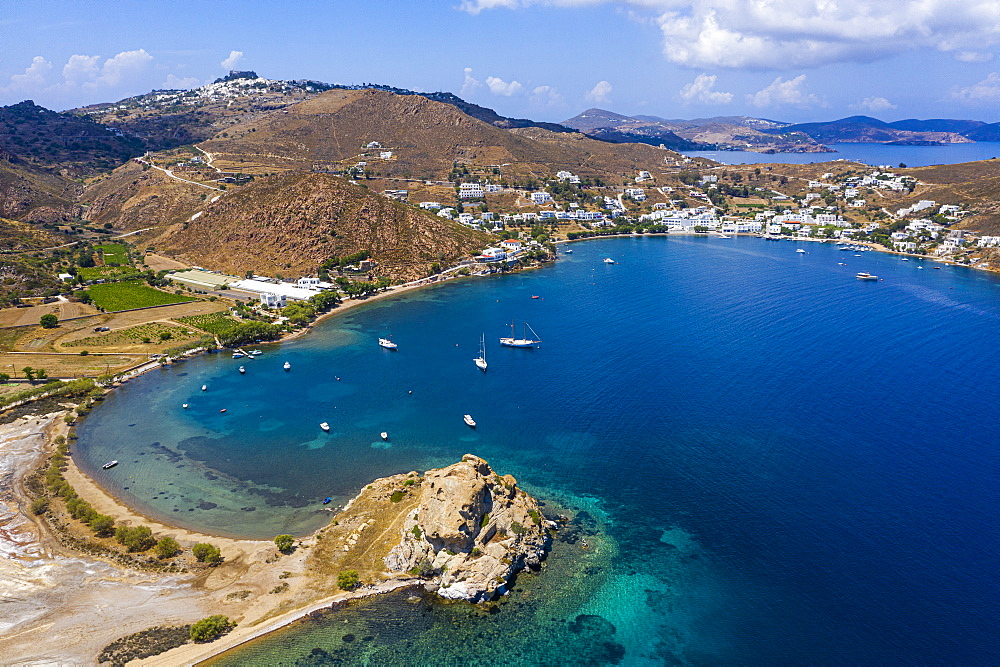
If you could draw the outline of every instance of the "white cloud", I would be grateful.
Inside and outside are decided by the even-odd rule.
[[[598,103],[607,104],[611,103],[610,95],[612,91],[612,86],[607,80],[602,80],[595,85],[585,96],[585,99],[591,102]]]
[[[482,87],[482,83],[471,75],[473,71],[471,67],[466,67],[464,70],[464,81],[461,89],[461,93],[466,96],[470,95],[478,89]]]
[[[747,95],[747,102],[757,107],[762,108],[785,106],[809,107],[822,105],[822,101],[816,96],[801,90],[807,76],[803,74],[787,81],[778,76],[770,85],[753,94]]]
[[[458,8],[473,14],[492,9],[516,9],[537,5],[571,8],[604,4],[622,7],[638,21],[653,21],[660,26],[666,59],[690,67],[725,67],[787,70],[791,68],[814,67],[836,62],[871,62],[906,51],[931,49],[948,52],[967,50],[971,43],[982,49],[1000,42],[1000,3],[994,0],[463,0]]]
[[[688,102],[697,102],[707,104],[726,104],[732,101],[734,96],[732,93],[713,90],[717,77],[713,75],[699,74],[694,81],[682,87],[679,93],[681,98]]]
[[[985,79],[971,86],[963,88],[955,88],[950,95],[955,99],[971,104],[984,104],[1000,102],[1000,75],[994,72],[988,75]]]
[[[232,50],[227,58],[224,59],[220,64],[223,69],[231,70],[235,69],[242,60],[244,56],[243,52],[235,50]]]
[[[64,66],[62,72],[65,82],[69,84],[73,84],[96,79],[100,71],[99,65],[101,58],[100,56],[72,55]]]
[[[994,54],[989,52],[967,51],[960,51],[955,54],[955,59],[962,62],[973,63],[978,63],[987,62],[993,59]]]
[[[15,74],[10,77],[10,84],[2,90],[8,91],[29,90],[41,88],[45,85],[47,73],[52,69],[51,63],[41,56],[35,56],[30,65],[26,68],[22,74]]]
[[[143,73],[153,57],[143,49],[121,52],[112,58],[105,60],[100,70],[100,74],[93,79],[84,83],[83,87],[89,89],[96,89],[102,87],[116,87],[134,78]]]
[[[167,76],[165,81],[161,84],[161,88],[172,90],[185,90],[194,88],[199,86],[199,79],[195,77],[187,77],[181,78],[172,73]]]
[[[491,76],[486,79],[486,85],[494,95],[512,96],[521,92],[523,88],[522,84],[515,80],[508,82],[496,77]]]
[[[530,103],[536,107],[551,107],[560,106],[563,102],[563,97],[555,88],[544,84],[533,89],[530,98]]]
[[[871,112],[878,112],[885,111],[897,108],[897,105],[893,104],[885,97],[867,97],[850,107],[853,109]]]

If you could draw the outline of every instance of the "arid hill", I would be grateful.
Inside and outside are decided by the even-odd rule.
[[[366,170],[385,176],[426,179],[445,179],[456,162],[478,166],[497,165],[506,177],[551,176],[563,168],[585,176],[616,180],[624,175],[634,176],[636,169],[653,170],[678,157],[675,153],[643,145],[621,145],[597,141],[573,132],[554,132],[538,127],[503,129],[469,116],[454,106],[415,95],[401,95],[373,89],[356,90],[332,90],[259,118],[241,122],[200,146],[216,156],[216,165],[238,172],[248,165],[259,165],[259,170],[321,167],[333,169],[349,167],[360,161],[367,162]],[[384,160],[365,146],[376,141],[393,156]]]
[[[81,188],[78,184],[58,174],[52,173],[34,166],[8,153],[0,152],[0,217],[21,220],[26,222],[58,224],[71,222],[78,217],[79,208],[75,200]]]
[[[378,274],[397,279],[413,279],[427,274],[435,262],[450,263],[485,248],[491,237],[425,211],[385,198],[335,175],[291,172],[261,179],[201,208],[202,214],[193,220],[174,227],[155,242],[158,250],[210,268],[243,276],[248,270],[266,274],[302,275],[313,273],[324,260],[367,251],[379,265]]]

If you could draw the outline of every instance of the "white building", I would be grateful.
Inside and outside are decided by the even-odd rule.
[[[483,186],[479,183],[461,183],[459,189],[459,199],[465,199],[482,198],[484,195],[484,191]]]
[[[380,159],[388,160],[392,158],[393,156],[393,152],[391,151],[381,151],[379,155]]]
[[[646,200],[646,195],[643,189],[639,188],[625,188],[624,194],[632,199],[637,202],[641,202]]]
[[[644,181],[652,180],[653,178],[650,172],[642,170],[644,171],[639,171],[638,175],[634,179],[636,183],[646,182]]]
[[[537,191],[530,193],[530,197],[535,204],[539,205],[553,201],[551,196],[548,192]]]
[[[260,300],[261,304],[269,308],[283,308],[287,305],[287,301],[285,295],[270,293],[260,293]]]
[[[485,193],[498,193],[502,191],[502,186],[497,184],[485,184],[483,187]]]
[[[438,202],[426,201],[428,202],[423,202],[419,203],[419,207],[426,210],[438,210],[442,208],[442,204]]]

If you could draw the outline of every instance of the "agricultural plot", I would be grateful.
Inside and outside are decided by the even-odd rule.
[[[129,260],[127,249],[123,244],[115,243],[108,243],[95,246],[95,249],[101,253],[105,265],[115,264],[121,266],[127,266],[131,264]]]
[[[90,336],[62,343],[62,347],[91,349],[98,348],[117,348],[140,344],[168,344],[172,346],[178,345],[200,337],[200,333],[187,327],[171,325],[159,322],[152,322],[128,328]]]
[[[230,330],[237,324],[236,320],[230,317],[223,312],[215,312],[204,314],[174,318],[176,322],[192,326],[217,336],[222,334]]]
[[[136,273],[135,269],[129,265],[123,266],[100,266],[81,268],[77,269],[78,274],[85,280],[98,280],[118,277],[130,274]]]
[[[164,292],[140,283],[112,283],[92,286],[87,290],[94,304],[106,311],[111,312],[146,307],[194,301],[194,298]]]

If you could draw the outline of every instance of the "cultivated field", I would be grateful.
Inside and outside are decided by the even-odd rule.
[[[110,284],[94,285],[87,290],[95,305],[109,312],[119,311],[145,307],[193,301],[194,298],[161,291],[140,283],[112,283]]]

